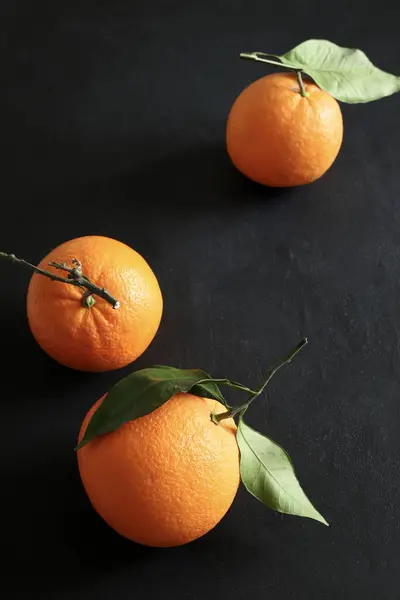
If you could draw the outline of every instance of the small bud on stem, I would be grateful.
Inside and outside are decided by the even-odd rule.
[[[82,274],[82,265],[80,261],[75,258],[72,261],[73,267],[68,267],[67,263],[52,262],[48,265],[68,273],[66,278],[59,276],[52,272],[40,268],[22,259],[17,258],[14,254],[7,254],[0,251],[0,257],[8,259],[15,263],[18,263],[26,266],[35,272],[51,279],[50,280],[72,285],[85,291],[82,297],[82,306],[89,308],[93,306],[96,302],[93,295],[96,295],[108,302],[114,309],[118,309],[120,305],[119,301],[114,298],[105,288],[101,288],[92,282]]]

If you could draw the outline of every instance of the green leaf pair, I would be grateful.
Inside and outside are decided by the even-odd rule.
[[[274,373],[284,364],[288,363],[306,342],[304,339],[295,349],[290,356],[269,371],[267,382],[256,392],[238,383],[225,379],[214,380],[202,370],[184,370],[167,366],[157,366],[134,372],[114,386],[94,413],[83,438],[76,449],[80,449],[97,436],[106,434],[118,429],[124,424],[136,418],[145,416],[155,410],[177,393],[186,392],[202,397],[218,400],[228,409],[223,416],[239,414],[237,433],[237,441],[240,452],[240,471],[242,482],[250,493],[271,509],[283,513],[312,518],[327,525],[326,521],[312,505],[299,484],[291,461],[287,453],[272,440],[251,428],[243,421],[243,415],[252,401],[259,395]],[[233,408],[228,405],[218,387],[217,382],[247,393],[247,402],[241,407]],[[215,415],[209,415],[218,426],[218,419],[214,420]]]
[[[327,40],[311,39],[302,43],[281,56],[256,52],[248,54],[244,53],[240,57],[282,66],[297,71],[302,71],[311,77],[320,88],[328,92],[338,100],[348,103],[365,103],[385,97],[400,91],[400,77],[385,72],[376,67],[361,50],[341,47]]]

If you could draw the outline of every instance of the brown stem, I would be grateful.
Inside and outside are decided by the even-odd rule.
[[[253,392],[245,403],[237,407],[234,407],[220,414],[213,414],[211,418],[215,424],[219,424],[221,420],[234,417],[239,413],[245,412],[252,402],[262,393],[269,383],[272,378],[279,369],[292,361],[292,360],[298,353],[308,342],[307,338],[303,338],[300,342],[290,353],[290,354],[268,370],[268,376],[264,382],[257,391]]]
[[[110,304],[114,309],[118,309],[120,305],[119,301],[114,298],[105,288],[101,288],[89,280],[82,272],[82,265],[77,259],[73,259],[74,267],[68,267],[66,263],[52,262],[48,265],[64,271],[68,273],[68,277],[64,278],[53,273],[40,268],[22,259],[18,258],[13,254],[9,254],[0,252],[0,257],[6,258],[12,261],[26,266],[35,272],[49,278],[54,281],[64,283],[78,287],[84,291],[82,298],[82,305],[88,309],[96,302],[92,295],[96,295],[100,297]]]

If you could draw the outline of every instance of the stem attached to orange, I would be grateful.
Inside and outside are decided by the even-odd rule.
[[[92,282],[82,274],[82,265],[76,258],[72,261],[74,266],[68,267],[66,263],[61,263],[53,262],[48,265],[69,273],[67,278],[61,277],[51,272],[40,268],[22,259],[18,258],[13,254],[9,254],[0,252],[0,257],[8,259],[15,263],[18,263],[26,266],[35,272],[49,278],[54,281],[61,282],[81,288],[84,292],[82,299],[82,306],[89,308],[96,304],[93,295],[97,295],[110,304],[114,309],[118,309],[120,305],[119,301],[114,298],[105,288],[101,288]]]
[[[301,71],[297,70],[296,72],[297,80],[299,85],[301,97],[308,97],[308,94],[305,89],[302,77]]]
[[[283,63],[275,59],[280,58],[274,55],[271,55],[260,52],[255,52],[251,53],[241,53],[239,58],[261,62],[277,66],[294,71],[296,74],[301,96],[304,97],[308,97],[308,94],[305,89],[302,77],[302,70],[289,65]]]

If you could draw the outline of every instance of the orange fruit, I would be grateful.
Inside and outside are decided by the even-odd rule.
[[[27,312],[30,328],[39,345],[59,363],[75,369],[87,371],[104,371],[120,368],[130,363],[143,353],[157,332],[162,314],[162,296],[156,277],[143,257],[128,246],[116,240],[100,236],[86,236],[67,241],[49,253],[37,266],[60,276],[68,275],[48,264],[53,261],[67,263],[70,267],[74,258],[82,262],[82,273],[93,283],[108,290],[121,304],[117,311],[108,302],[97,296],[95,304],[89,308],[82,305],[83,290],[68,284],[54,281],[40,274],[33,274],[29,285],[27,297]]]
[[[304,80],[307,97],[301,95],[296,75],[291,73],[279,73],[265,76],[252,83],[239,95],[232,107],[228,118],[226,136],[228,153],[235,167],[253,181],[266,185],[279,187],[303,185],[315,181],[325,173],[335,160],[341,146],[343,135],[343,124],[341,112],[338,102],[329,94],[321,89],[314,83]]]
[[[219,402],[180,392],[151,413],[124,424],[120,429],[93,439],[78,451],[78,464],[83,485],[94,508],[107,523],[121,535],[141,544],[151,546],[178,546],[189,542],[205,534],[219,522],[231,506],[239,485],[239,453],[235,435],[236,427],[233,419],[224,419],[218,426],[211,421],[211,413],[221,413],[227,410]],[[92,414],[105,397],[103,396],[89,411],[82,424],[78,441],[83,437]]]

